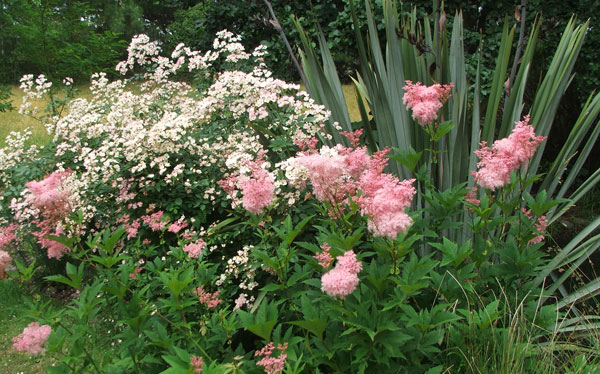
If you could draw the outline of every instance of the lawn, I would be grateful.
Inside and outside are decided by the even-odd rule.
[[[24,290],[19,284],[11,280],[0,280],[0,318],[0,356],[0,372],[7,373],[37,374],[46,372],[45,368],[53,363],[53,359],[52,355],[44,355],[30,356],[29,354],[18,352],[12,348],[12,338],[20,334],[23,330],[31,321],[25,319],[20,308],[28,302],[33,302],[32,297],[28,295],[28,291]]]

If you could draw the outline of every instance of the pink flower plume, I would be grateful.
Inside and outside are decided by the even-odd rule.
[[[32,355],[45,353],[43,346],[51,333],[51,327],[48,325],[44,325],[40,326],[38,322],[32,322],[25,328],[21,334],[13,338],[13,346],[16,350],[29,353]]]
[[[443,85],[437,84],[430,86],[425,86],[418,82],[414,84],[407,79],[406,84],[403,88],[405,92],[403,99],[404,104],[413,111],[412,117],[418,121],[422,127],[433,122],[437,117],[437,113],[450,96],[454,84]]]
[[[523,121],[516,122],[516,126],[511,133],[509,137],[495,141],[492,147],[488,147],[485,142],[481,143],[482,148],[474,152],[480,160],[477,165],[480,170],[472,172],[475,182],[481,186],[493,190],[503,186],[510,181],[510,176],[512,171],[526,165],[528,161],[532,158],[539,145],[546,138],[543,136],[536,136],[533,127],[528,124],[530,117],[528,114]]]
[[[359,283],[358,273],[362,270],[362,264],[358,261],[354,252],[352,251],[348,251],[342,256],[338,256],[335,268],[324,274],[321,279],[322,291],[333,297],[337,297],[344,298],[355,290]]]

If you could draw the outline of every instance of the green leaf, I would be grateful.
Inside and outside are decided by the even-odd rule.
[[[278,320],[270,320],[262,323],[257,324],[246,327],[246,330],[251,331],[251,332],[267,341],[271,341],[271,333],[274,327]]]
[[[446,121],[439,125],[436,129],[434,133],[433,140],[437,142],[438,141],[439,141],[447,134],[456,126],[452,121]]]
[[[409,150],[404,150],[397,148],[393,148],[395,153],[388,158],[395,160],[399,162],[413,172],[424,151],[416,152],[411,146]]]
[[[301,320],[289,322],[287,323],[298,326],[312,333],[318,338],[322,340],[323,336],[323,332],[324,332],[327,326],[326,322],[322,320],[317,318],[318,319],[306,320]]]

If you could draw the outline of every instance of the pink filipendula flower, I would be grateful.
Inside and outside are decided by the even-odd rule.
[[[197,235],[196,231],[192,230],[186,230],[186,232],[182,233],[181,235],[184,239],[188,240],[191,240],[193,237]]]
[[[404,104],[413,112],[412,116],[422,126],[432,123],[437,118],[437,114],[439,110],[449,98],[451,93],[451,89],[455,86],[453,83],[446,85],[435,84],[431,86],[425,86],[418,82],[414,84],[407,79],[406,84],[403,88],[405,92],[403,99]]]
[[[65,246],[65,245],[54,240],[48,238],[49,235],[56,236],[61,236],[63,233],[63,229],[61,225],[57,226],[54,230],[49,226],[51,223],[48,219],[43,221],[34,221],[40,230],[31,234],[36,237],[38,242],[41,246],[47,250],[47,254],[48,258],[53,258],[60,259],[63,255],[69,251],[69,247]]]
[[[232,174],[221,180],[218,180],[217,183],[228,195],[233,195],[235,192],[237,188],[237,183],[238,179],[237,175],[233,174]]]
[[[183,249],[188,255],[191,258],[197,258],[201,255],[203,250],[206,246],[207,244],[204,240],[200,239],[193,243],[187,244]]]
[[[355,180],[359,180],[361,175],[368,169],[373,166],[374,159],[367,153],[366,146],[361,148],[357,148],[348,153],[344,154],[344,161],[345,173],[352,177]]]
[[[365,173],[361,178],[359,185],[362,191],[362,195],[356,199],[361,211],[362,215],[369,217],[368,227],[374,236],[387,237],[394,240],[400,232],[405,232],[412,222],[405,210],[409,206],[416,191],[412,185],[414,179],[400,181],[399,179],[390,174],[381,173],[376,170]]]
[[[273,202],[275,188],[274,183],[274,179],[270,173],[261,166],[264,164],[264,151],[260,151],[256,160],[248,164],[251,171],[251,177],[249,178],[239,177],[240,187],[242,191],[242,206],[247,210],[258,215],[268,206]]]
[[[357,274],[362,270],[362,264],[357,258],[355,253],[351,250],[344,252],[344,255],[336,257],[337,261],[336,268],[346,271],[350,273]]]
[[[138,218],[130,223],[128,222],[123,226],[125,227],[127,234],[127,238],[128,240],[136,237],[138,233],[139,228],[141,224],[141,222]]]
[[[280,344],[276,346],[271,342],[260,350],[255,352],[254,356],[264,356],[261,360],[257,362],[257,365],[264,367],[265,374],[280,374],[283,370],[285,365],[285,361],[287,357],[286,351],[289,343]],[[274,350],[280,351],[277,357],[274,356]]]
[[[16,237],[15,231],[18,227],[17,225],[13,224],[4,227],[0,227],[0,248],[8,244],[17,238]]]
[[[159,211],[150,215],[146,215],[141,217],[142,220],[144,224],[148,225],[152,231],[159,231],[163,229],[169,224],[168,220],[164,221],[162,220],[164,213],[163,211]]]
[[[6,268],[10,265],[11,259],[11,257],[8,252],[5,251],[0,249],[0,279],[4,278]]]
[[[476,198],[477,196],[477,187],[473,187],[469,189],[469,191],[465,197],[465,201],[466,201],[471,204],[478,206],[479,206],[480,202],[480,200]]]
[[[325,269],[328,269],[331,265],[333,261],[333,258],[330,253],[330,247],[327,243],[323,243],[320,247],[321,247],[322,251],[313,256],[318,262],[319,265]]]
[[[218,298],[219,292],[220,291],[216,291],[212,294],[204,290],[203,286],[200,286],[194,290],[194,292],[199,298],[200,303],[201,303],[212,309],[216,308],[221,301],[223,301]]]
[[[316,137],[311,137],[313,138],[302,140],[294,140],[294,144],[299,147],[302,152],[307,151],[307,153],[311,153],[315,151],[316,145],[317,145],[319,141]]]
[[[190,363],[194,370],[192,371],[196,374],[201,374],[203,369],[203,360],[201,356],[191,356],[190,361]]]
[[[535,224],[535,226],[539,234],[533,238],[528,242],[528,246],[529,245],[540,243],[545,239],[545,237],[544,233],[546,232],[546,227],[547,229],[548,222],[545,216],[540,216]]]
[[[351,144],[353,148],[358,148],[359,144],[360,138],[363,132],[363,129],[359,129],[352,132],[349,132],[341,131],[340,134],[348,139]]]
[[[473,171],[472,174],[476,183],[482,187],[493,190],[497,188],[501,187],[510,182],[511,171],[515,169],[514,158],[508,154],[499,153],[495,150],[493,148],[487,147],[485,142],[481,143],[482,148],[475,151],[475,153],[481,161],[477,164],[479,171]]]
[[[31,181],[25,184],[26,188],[32,193],[27,199],[28,203],[39,210],[41,215],[48,220],[56,221],[61,219],[70,213],[71,205],[69,200],[70,194],[68,190],[63,189],[62,185],[64,180],[73,172],[69,170],[56,171],[46,177],[41,181]]]
[[[16,350],[29,353],[33,355],[38,354],[44,354],[45,350],[43,347],[51,332],[51,327],[48,325],[44,325],[40,326],[38,322],[32,322],[25,328],[21,334],[13,338],[13,346]]]
[[[129,277],[133,279],[137,279],[137,275],[144,269],[140,267],[137,267],[133,272],[129,274]]]
[[[536,231],[537,229],[538,235],[529,240],[528,245],[536,244],[542,242],[545,238],[545,234],[548,223],[546,216],[540,216],[535,223]],[[522,213],[529,219],[533,221],[534,219],[532,215],[531,210],[527,210],[524,208],[522,208]]]
[[[344,181],[343,177],[345,169],[345,160],[344,156],[338,154],[335,149],[327,149],[323,148],[321,153],[299,155],[298,160],[299,164],[306,168],[309,179],[313,187],[313,191],[316,198],[322,202],[337,202],[344,185]]]
[[[348,251],[342,256],[338,256],[335,268],[324,274],[321,279],[322,291],[333,297],[337,297],[344,298],[355,290],[359,283],[358,274],[362,268],[362,264],[357,259],[353,251]]]
[[[530,119],[530,115],[526,115],[523,120],[515,122],[515,126],[508,138],[502,139],[495,142],[494,145],[498,153],[506,154],[510,154],[514,160],[515,163],[520,163],[521,166],[525,166],[535,153],[541,142],[545,140],[546,136],[536,136],[534,129],[529,123]]]
[[[491,148],[484,142],[481,143],[482,148],[474,152],[480,160],[477,165],[480,170],[472,172],[475,182],[481,186],[492,190],[501,187],[510,182],[510,176],[512,171],[526,165],[528,161],[532,158],[540,143],[547,137],[541,136],[536,136],[533,127],[528,124],[530,117],[528,114],[523,121],[515,122],[516,126],[511,133],[509,137],[495,141]]]
[[[150,240],[146,238],[147,239],[143,239],[142,242],[143,245],[150,245],[151,243],[151,241]]]
[[[188,226],[188,223],[185,221],[178,221],[173,223],[168,227],[168,231],[176,234],[180,231]]]
[[[61,258],[63,254],[67,252],[69,248],[53,240],[47,239],[48,235],[58,236],[63,234],[63,230],[61,221],[70,214],[71,210],[70,193],[67,189],[63,188],[63,182],[73,172],[70,170],[63,171],[56,171],[46,177],[41,181],[31,181],[25,184],[30,194],[26,199],[26,202],[38,210],[42,219],[35,220],[33,223],[38,227],[39,231],[32,234],[38,238],[38,242],[42,247],[47,249],[49,258]]]

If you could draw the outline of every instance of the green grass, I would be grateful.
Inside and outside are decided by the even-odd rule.
[[[12,338],[20,334],[27,325],[32,321],[24,317],[20,309],[27,300],[32,300],[31,296],[15,282],[11,280],[0,280],[0,373],[42,374],[47,372],[45,368],[52,364],[54,358],[50,355],[43,355],[31,356],[27,353],[19,352],[12,348]]]
[[[11,95],[10,99],[15,110],[4,112],[0,112],[0,147],[5,146],[5,138],[12,132],[20,132],[28,128],[33,132],[30,140],[30,144],[42,145],[47,143],[51,138],[42,123],[38,120],[30,116],[19,114],[18,109],[22,102],[24,94],[17,85],[10,87]],[[33,107],[39,107],[39,113],[42,115],[48,104],[48,100],[45,96],[43,99],[32,100]],[[78,92],[77,97],[91,98],[91,93],[88,87],[82,86],[77,88]]]

